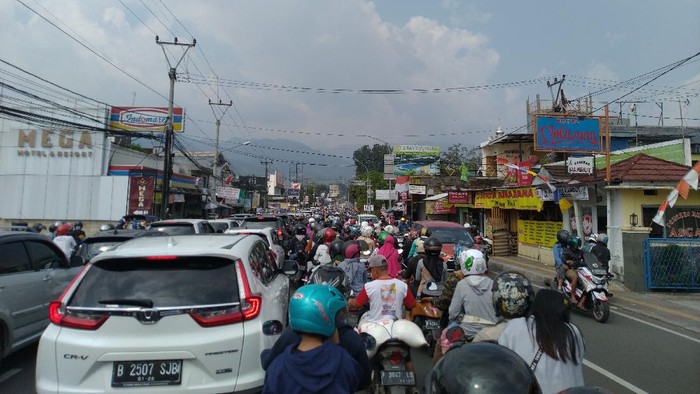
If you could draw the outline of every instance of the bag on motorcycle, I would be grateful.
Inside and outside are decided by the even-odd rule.
[[[396,320],[391,320],[387,319],[380,322],[367,322],[360,324],[357,330],[364,339],[367,353],[369,358],[372,358],[380,346],[388,340],[394,338],[402,341],[411,347],[420,347],[428,345],[420,328],[414,323],[406,319]],[[372,338],[365,338],[369,336]]]

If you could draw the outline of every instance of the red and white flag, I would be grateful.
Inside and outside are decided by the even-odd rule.
[[[402,192],[406,192],[409,190],[409,186],[410,176],[399,176],[396,178],[395,185],[395,190],[400,193]]]

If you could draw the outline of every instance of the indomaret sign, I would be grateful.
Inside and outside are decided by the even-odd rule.
[[[603,151],[600,127],[600,119],[596,117],[558,116],[553,116],[535,115],[535,150],[540,151],[571,152],[599,153]]]

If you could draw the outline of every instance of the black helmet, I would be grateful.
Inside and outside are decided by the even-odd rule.
[[[343,246],[344,242],[340,239],[335,239],[335,240],[331,242],[329,248],[329,252],[331,259],[335,259],[336,257],[340,257],[342,260],[344,257]]]
[[[431,256],[439,256],[439,255],[442,250],[442,245],[441,241],[436,238],[433,237],[429,237],[424,243],[424,248],[426,255]]]
[[[306,233],[306,227],[302,224],[297,224],[295,227],[295,234],[298,235],[305,235]]]
[[[511,319],[519,317],[523,317],[527,315],[533,301],[534,295],[533,287],[528,279],[524,275],[511,271],[501,273],[494,279],[492,287],[492,297],[494,309],[497,316],[501,316],[507,319]]]
[[[571,236],[569,232],[566,230],[562,229],[557,232],[557,239],[559,243],[563,245],[567,245],[569,241]]]
[[[79,222],[75,222],[73,226],[75,230],[82,230],[83,225],[82,221],[77,221]]]
[[[493,343],[481,342],[468,344],[456,344],[440,359],[431,372],[426,383],[426,394],[432,394],[443,393],[447,394],[460,393],[542,393],[534,374],[526,363],[518,354],[503,346]]]
[[[54,233],[56,231],[57,227],[55,224],[51,224],[48,229],[50,231],[48,232]]]
[[[328,264],[317,266],[310,276],[308,284],[320,284],[333,286],[346,296],[350,289],[350,283],[348,278],[344,271],[339,267]]]

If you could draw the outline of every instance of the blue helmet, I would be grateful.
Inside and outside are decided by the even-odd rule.
[[[336,327],[336,314],[346,307],[346,300],[339,290],[332,286],[316,284],[309,284],[301,287],[292,295],[289,306],[289,320],[292,330],[300,332],[316,334],[326,337],[332,336]]]

